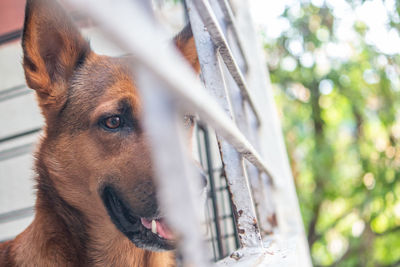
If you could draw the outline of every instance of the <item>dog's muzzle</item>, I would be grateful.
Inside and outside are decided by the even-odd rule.
[[[164,218],[160,217],[158,213],[153,215],[153,216],[136,214],[130,203],[128,203],[118,189],[112,185],[105,185],[101,191],[100,194],[107,211],[112,221],[119,231],[123,233],[129,240],[134,243],[137,247],[154,251],[170,250],[175,248],[175,236],[166,223]],[[206,197],[207,176],[199,164],[195,164],[197,173],[200,180],[201,188],[199,195],[201,195],[204,201]]]
[[[174,235],[162,218],[145,218],[133,213],[132,209],[118,192],[117,190],[110,185],[104,187],[101,195],[103,202],[112,221],[120,232],[122,232],[130,241],[134,243],[137,247],[154,251],[170,250],[175,248]]]

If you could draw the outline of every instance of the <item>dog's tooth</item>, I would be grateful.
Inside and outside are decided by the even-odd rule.
[[[157,225],[155,220],[152,220],[152,222],[151,229],[154,234],[157,234]]]

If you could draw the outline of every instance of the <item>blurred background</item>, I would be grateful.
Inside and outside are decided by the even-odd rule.
[[[400,157],[399,62],[400,40],[399,36],[400,22],[400,2],[393,0],[352,1],[340,0],[265,1],[253,0],[253,15],[262,40],[283,128],[311,253],[315,266],[400,266]]]

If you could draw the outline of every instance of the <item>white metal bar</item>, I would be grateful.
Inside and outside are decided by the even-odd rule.
[[[208,31],[215,46],[219,47],[219,51],[232,76],[238,85],[241,90],[244,97],[248,102],[251,107],[253,112],[257,119],[258,124],[260,124],[260,117],[256,106],[253,98],[249,90],[245,80],[233,56],[232,52],[220,27],[207,0],[198,0],[194,2],[197,9]]]
[[[32,206],[30,207],[28,207],[10,211],[9,212],[1,213],[0,214],[0,224],[1,224],[16,220],[23,218],[29,217],[34,215],[34,207]]]
[[[274,210],[273,203],[270,196],[267,195],[267,189],[266,187],[271,185],[266,183],[269,182],[262,179],[261,174],[255,166],[246,164],[246,169],[252,191],[252,195],[258,220],[258,224],[261,234],[272,234],[274,227],[273,223],[274,221]],[[251,119],[252,112],[250,115],[244,104],[240,90],[230,74],[226,67],[222,64],[221,68],[225,71],[223,76],[226,83],[230,89],[228,92],[230,97],[230,101],[237,126],[255,146],[259,145],[258,138],[259,140],[258,129]]]
[[[272,197],[270,179],[257,170],[252,164],[246,164],[246,171],[251,189],[257,215],[259,228],[262,236],[266,234],[272,234],[276,226],[276,218],[274,204]],[[254,115],[247,102],[243,101],[243,97],[239,88],[226,66],[227,65],[221,64],[224,73],[223,77],[229,89],[230,101],[234,115],[236,124],[241,131],[246,136],[253,146],[259,148],[259,142],[260,136]],[[242,48],[242,43],[239,37],[233,17],[231,9],[227,0],[218,0],[219,6],[215,5],[213,1],[209,3],[214,12],[214,14],[220,23],[221,28],[230,43],[233,54],[238,63],[241,61],[245,62],[244,55]],[[233,31],[232,40],[227,37],[229,32]],[[239,45],[235,51],[235,45]],[[254,71],[250,68],[249,72]],[[217,11],[221,9],[222,13]]]
[[[259,128],[260,136],[260,152],[273,169],[274,174],[278,174],[279,180],[275,180],[280,186],[271,187],[277,215],[279,237],[276,238],[290,244],[295,244],[295,247],[289,255],[297,260],[297,264],[283,264],[278,262],[275,266],[312,266],[310,256],[300,212],[299,205],[286,151],[281,127],[277,112],[272,89],[270,84],[269,77],[262,51],[261,43],[257,36],[250,13],[250,1],[231,0],[235,6],[235,17],[238,30],[243,42],[243,48],[248,58],[250,67],[249,71],[246,75],[246,79],[254,95],[257,106],[262,117],[262,124]],[[273,237],[277,236],[276,232]]]
[[[175,105],[169,95],[167,95],[163,85],[149,70],[144,68],[137,64],[134,69],[142,98],[144,110],[144,119],[146,131],[150,138],[153,149],[153,154],[156,174],[157,192],[160,200],[160,204],[165,214],[167,220],[180,240],[178,246],[183,255],[183,266],[191,266],[206,267],[214,265],[207,260],[210,259],[204,244],[202,233],[196,229],[201,229],[200,220],[199,209],[203,204],[200,200],[201,187],[199,185],[200,178],[195,175],[188,161],[189,155],[183,144],[184,137],[179,128],[181,119]]]
[[[230,5],[227,0],[218,0],[219,5],[224,15],[224,19],[228,25],[228,26],[232,31],[237,41],[237,44],[242,57],[243,58],[245,71],[246,73],[248,70],[248,61],[244,52],[242,45],[241,39],[239,34],[237,28],[233,13],[231,9]]]
[[[157,77],[165,83],[167,89],[173,96],[179,100],[178,103],[190,113],[197,114],[212,127],[226,140],[235,147],[236,150],[261,171],[272,177],[274,182],[277,181],[267,165],[262,159],[259,154],[238,129],[232,120],[224,114],[224,112],[214,99],[207,93],[199,82],[195,75],[184,61],[176,50],[171,47],[162,45],[167,38],[164,32],[154,24],[154,21],[146,17],[142,11],[141,6],[137,5],[134,1],[122,0],[116,3],[112,3],[104,0],[88,0],[84,1],[76,0],[68,0],[78,8],[85,10],[107,33],[113,41],[128,52],[134,54],[136,61],[152,70]],[[140,25],[140,27],[133,27],[136,25]],[[171,64],[175,65],[171,69]]]
[[[239,239],[240,243],[242,247],[253,247],[255,246],[262,247],[262,243],[260,234],[257,223],[257,219],[242,157],[230,144],[225,141],[217,134],[217,139],[220,144],[221,154],[229,190],[231,195]],[[211,94],[215,96],[221,106],[232,120],[233,119],[232,108],[229,103],[226,88],[223,77],[223,74],[218,56],[218,52],[212,41],[208,32],[204,30],[204,25],[194,5],[194,1],[186,0],[188,11],[193,33],[195,38],[203,79],[206,87]]]

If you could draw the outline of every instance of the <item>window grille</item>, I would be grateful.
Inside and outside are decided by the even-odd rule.
[[[145,112],[145,125],[153,144],[158,149],[153,151],[155,162],[159,194],[169,222],[181,238],[179,249],[182,259],[180,263],[185,266],[211,266],[210,258],[222,266],[275,266],[279,264],[287,266],[311,266],[294,187],[285,151],[271,91],[256,43],[246,1],[210,0],[189,0],[185,1],[199,56],[203,86],[173,48],[164,46],[167,37],[152,15],[147,0],[121,0],[116,4],[109,1],[89,0],[67,0],[75,7],[86,12],[116,44],[124,50],[137,56],[132,66],[143,99]],[[181,115],[188,113],[198,115],[198,140],[202,166],[207,172],[209,180],[208,219],[215,223],[209,223],[206,244],[202,233],[193,229],[200,229],[200,215],[194,175],[181,136],[180,125]],[[214,165],[210,142],[214,133],[221,154],[220,165]],[[24,209],[17,213],[0,215],[0,223],[11,218],[33,213],[31,209]],[[222,208],[216,207],[217,203],[224,204]],[[174,157],[168,156],[174,151]]]
[[[215,138],[213,140],[211,135],[210,137],[209,130],[204,126],[198,125],[197,138],[199,145],[200,162],[207,175],[208,182],[207,191],[206,216],[206,221],[205,221],[207,229],[206,234],[207,235],[206,240],[210,250],[213,254],[213,260],[216,261],[230,255],[230,253],[239,248],[239,241],[233,214],[233,210],[225,175],[219,155],[212,151],[218,149]]]

